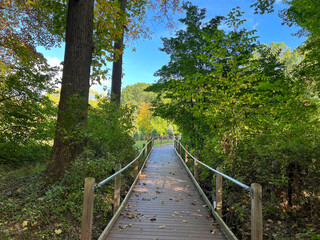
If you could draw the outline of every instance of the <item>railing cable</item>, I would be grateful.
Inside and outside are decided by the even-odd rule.
[[[95,184],[94,189],[95,191],[95,189],[100,187],[104,185],[108,182],[113,179],[118,175],[120,174],[128,168],[136,161],[138,160],[144,151],[147,146],[149,146],[149,144],[152,140],[153,142],[153,138],[149,140],[149,141],[142,150],[141,150],[139,155],[132,161],[120,170],[115,173],[107,178],[101,181],[97,184]]]
[[[210,170],[218,174],[231,181],[240,186],[248,191],[252,194],[252,188],[250,186],[246,185],[235,179],[214,169],[197,159],[187,150],[185,148],[178,140],[174,140],[185,150],[183,151],[187,152],[190,157],[195,161],[204,166]]]

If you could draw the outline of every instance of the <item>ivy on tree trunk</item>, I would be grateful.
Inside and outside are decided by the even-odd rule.
[[[82,153],[86,144],[85,130],[87,122],[88,104],[89,89],[90,69],[92,59],[93,45],[93,18],[94,0],[70,0],[68,4],[68,8],[66,32],[66,39],[64,65],[62,80],[61,93],[58,112],[57,126],[55,136],[54,143],[49,164],[46,170],[50,177],[57,178],[63,175],[68,166]]]

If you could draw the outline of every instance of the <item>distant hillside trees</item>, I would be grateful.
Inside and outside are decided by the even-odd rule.
[[[129,85],[122,90],[121,99],[121,104],[123,105],[127,103],[131,106],[139,107],[143,103],[150,103],[155,99],[156,95],[155,93],[143,91],[148,87],[152,85],[153,84],[143,83],[137,83],[133,85]]]

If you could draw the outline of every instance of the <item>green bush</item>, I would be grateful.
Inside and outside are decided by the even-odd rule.
[[[7,142],[2,141],[4,142],[0,142],[0,164],[6,165],[17,168],[30,163],[45,162],[49,157],[51,149],[51,146],[47,144],[40,144],[35,141],[29,141],[23,144],[19,144],[11,141]]]

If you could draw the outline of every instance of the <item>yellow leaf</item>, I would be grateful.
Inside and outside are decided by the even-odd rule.
[[[166,226],[167,225],[163,225],[158,227],[160,229],[164,229]]]
[[[20,193],[21,191],[20,187],[18,190],[17,188],[17,192]]]
[[[58,229],[56,230],[55,231],[56,234],[61,234],[62,232],[62,230],[60,229]]]
[[[23,221],[22,226],[22,227],[26,227],[28,225],[28,221]]]

